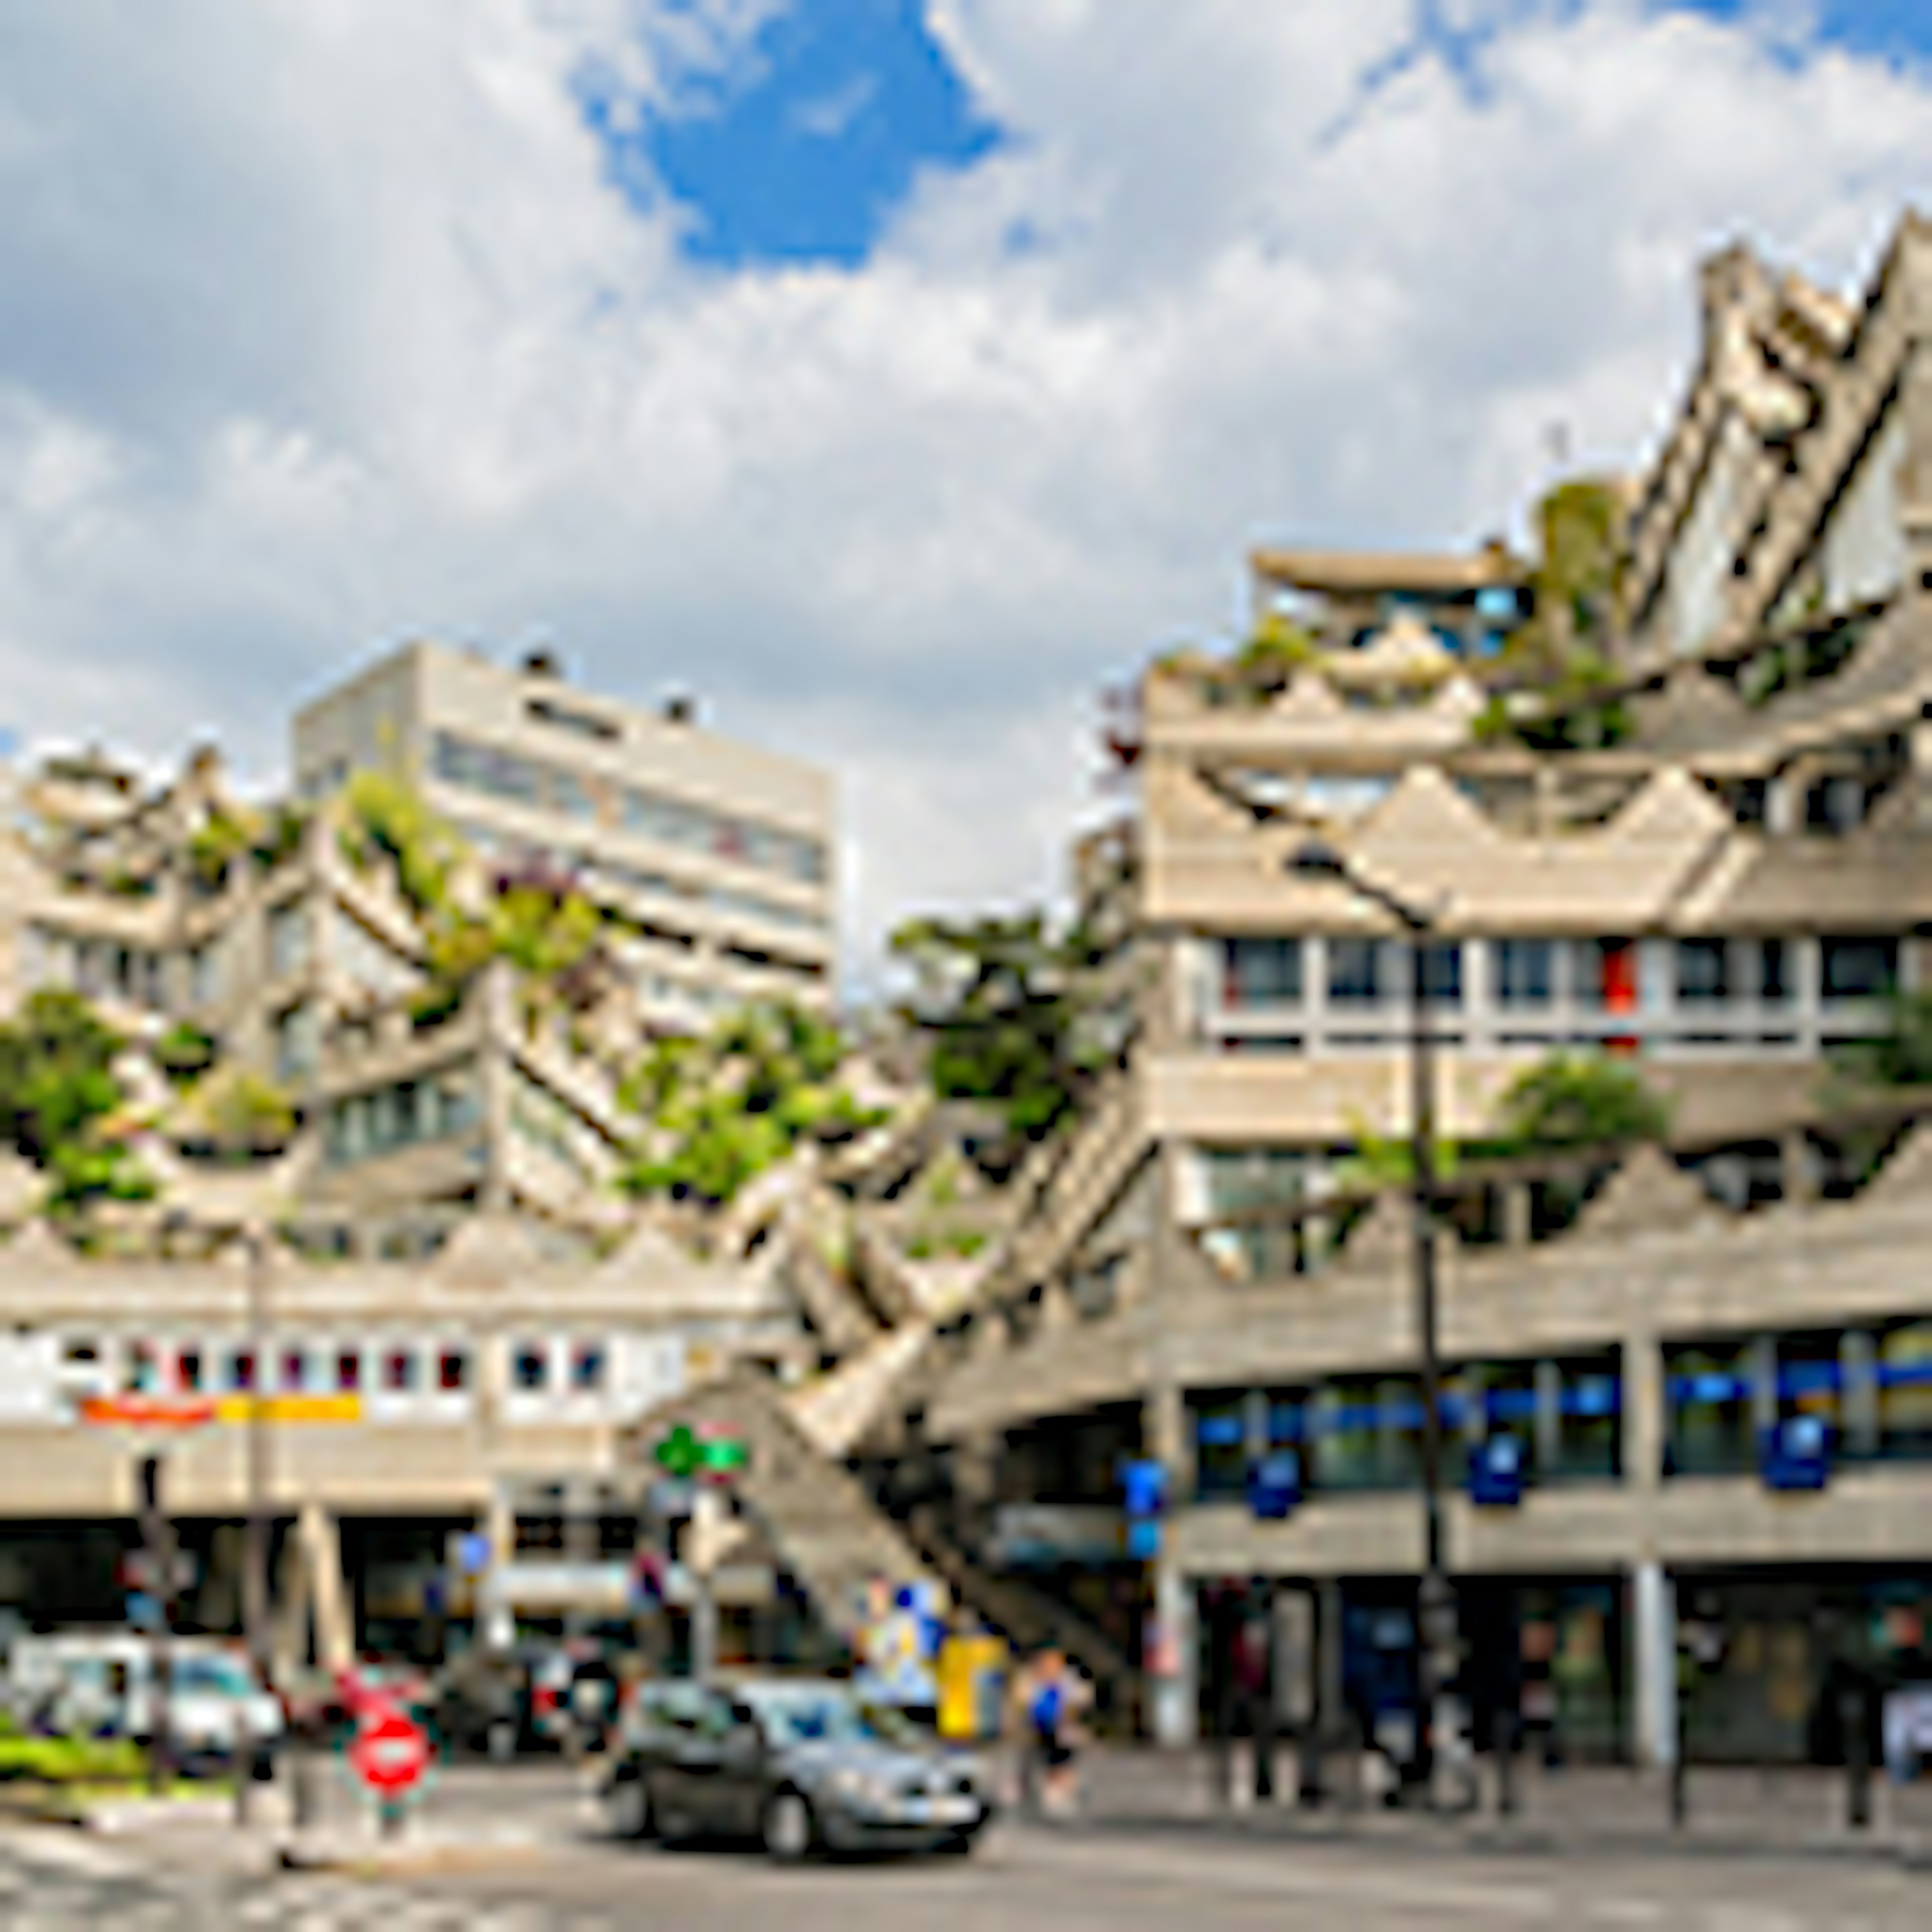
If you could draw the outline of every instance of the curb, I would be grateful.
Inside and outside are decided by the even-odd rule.
[[[1413,1855],[1548,1858],[1633,1856],[1720,1860],[1895,1864],[1910,1870],[1932,1870],[1932,1840],[1801,1838],[1777,1841],[1730,1833],[1672,1833],[1637,1829],[1564,1830],[1528,1826],[1516,1828],[1459,1826],[1453,1820],[1387,1831],[1264,1814],[1253,1822],[1226,1817],[1120,1814],[1069,1820],[1037,1820],[1033,1828],[1072,1835],[1202,1837],[1234,1842],[1397,1850]]]
[[[552,1849],[536,1841],[524,1840],[498,1844],[410,1844],[304,1846],[296,1844],[284,1844],[275,1852],[275,1862],[284,1871],[322,1873],[366,1878],[446,1875],[489,1870],[526,1862]]]

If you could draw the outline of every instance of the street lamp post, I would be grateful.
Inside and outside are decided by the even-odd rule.
[[[1298,877],[1338,882],[1394,917],[1406,935],[1410,990],[1409,1069],[1411,1079],[1412,1261],[1421,1396],[1421,1470],[1424,1517],[1424,1558],[1418,1603],[1418,1775],[1433,1799],[1436,1744],[1453,1729],[1446,1693],[1458,1666],[1456,1607],[1445,1565],[1442,1504],[1442,1440],[1436,1245],[1434,1225],[1436,1201],[1436,1052],[1428,945],[1439,909],[1417,906],[1361,874],[1341,852],[1323,842],[1310,840],[1291,856],[1288,870]]]

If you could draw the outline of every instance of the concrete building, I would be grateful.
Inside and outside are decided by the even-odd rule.
[[[297,795],[313,800],[334,793],[356,769],[401,772],[487,862],[509,866],[535,860],[574,875],[603,902],[630,916],[624,956],[649,1024],[659,1030],[685,1030],[747,1002],[777,998],[825,1008],[836,995],[836,838],[833,783],[821,770],[719,736],[696,723],[688,700],[651,712],[568,686],[551,657],[536,654],[512,670],[482,656],[418,643],[392,654],[301,709],[292,724],[292,764]]]
[[[1449,1550],[1495,1702],[1528,1676],[1550,1686],[1574,1746],[1665,1758],[1674,1747],[1673,1616],[1712,1604],[1736,1638],[1694,1715],[1700,1750],[1787,1756],[1828,1749],[1830,1667],[1894,1668],[1932,1613],[1932,1480],[1920,1414],[1931,1304],[1916,1265],[1928,1170],[1898,1114],[1849,1117],[1828,1075],[1838,1049],[1885,1030],[1890,994],[1932,982],[1932,228],[1906,220],[1862,304],[1843,305],[1733,252],[1706,274],[1706,350],[1678,422],[1634,497],[1624,630],[1600,640],[1622,681],[1594,688],[1592,730],[1556,733],[1538,700],[1493,704],[1474,599],[1522,581],[1501,561],[1262,557],[1257,578],[1295,592],[1302,640],[1269,660],[1170,659],[1149,670],[1123,748],[1138,792],[1133,814],[1082,860],[1090,910],[1118,928],[1141,1010],[1129,1062],[1042,1172],[986,1306],[948,1323],[918,1384],[915,1422],[952,1539],[994,1567],[1024,1562],[1144,1667],[1150,1720],[1176,1738],[1216,1715],[1207,1689],[1230,1604],[1292,1598],[1296,1696],[1371,1715],[1399,1704],[1412,1656],[1420,1530],[1406,1209],[1361,1196],[1352,1166],[1366,1142],[1408,1133],[1408,952],[1396,922],[1344,881],[1294,874],[1292,856],[1313,839],[1434,919],[1426,966],[1442,1052],[1440,1131],[1463,1142],[1492,1136],[1509,1082],[1556,1049],[1598,1048],[1629,1064],[1673,1108],[1667,1152],[1605,1157],[1446,1190],[1439,1219],[1458,1444],[1515,1432],[1533,1472],[1520,1508],[1452,1508]],[[1129,1562],[1120,1540],[1119,1461],[1141,1454],[1166,1463],[1176,1495],[1157,1562]],[[1797,1497],[1766,1486],[1766,1432],[1800,1414],[1828,1428],[1827,1486]],[[1300,1455],[1306,1496],[1285,1521],[1258,1521],[1239,1499],[1255,1459],[1275,1447]]]

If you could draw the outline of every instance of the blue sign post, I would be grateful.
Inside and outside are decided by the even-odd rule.
[[[1159,1558],[1162,1544],[1162,1520],[1167,1508],[1168,1493],[1168,1472],[1163,1463],[1150,1458],[1126,1460],[1120,1466],[1125,1517],[1125,1550],[1130,1561],[1153,1562]]]

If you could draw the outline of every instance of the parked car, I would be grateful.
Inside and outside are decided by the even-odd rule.
[[[688,1680],[642,1684],[622,1720],[605,1775],[603,1797],[612,1828],[620,1837],[671,1839],[712,1834],[759,1839],[774,1858],[794,1861],[815,1850],[884,1849],[970,1850],[995,1808],[978,1766],[940,1747],[895,1714],[863,1704],[850,1685],[828,1679],[754,1678],[706,1683]]]
[[[244,1749],[259,1769],[280,1745],[286,1730],[281,1702],[262,1686],[246,1657],[231,1646],[206,1639],[172,1639],[168,1645],[165,1693],[154,1639],[137,1631],[112,1630],[21,1637],[10,1654],[6,1700],[16,1720],[27,1728],[52,1734],[146,1738],[164,1734],[175,1761],[184,1766],[229,1766]]]

